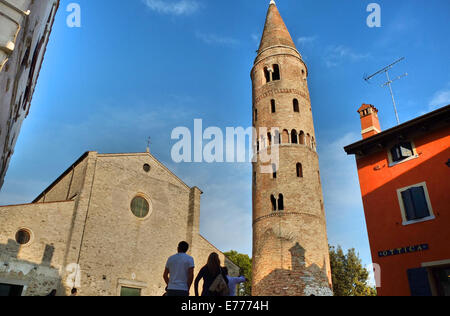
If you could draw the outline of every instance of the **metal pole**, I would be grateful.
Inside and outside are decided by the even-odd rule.
[[[391,83],[392,85],[392,81],[391,81],[389,76],[388,71],[385,71],[388,82],[387,83],[389,87],[393,103],[394,107],[395,114],[396,116],[398,126],[400,123],[400,122],[396,106],[396,104],[392,88]]]

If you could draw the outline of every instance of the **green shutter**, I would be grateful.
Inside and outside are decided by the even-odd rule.
[[[141,296],[141,289],[125,287],[121,287],[121,291],[120,296]]]
[[[415,187],[410,189],[411,191],[411,195],[414,206],[415,212],[415,216],[417,219],[421,219],[430,216],[430,213],[426,199],[424,188],[422,186],[418,187]]]
[[[401,192],[404,208],[406,217],[408,221],[415,220],[416,218],[413,200],[411,194],[411,190],[408,190]]]

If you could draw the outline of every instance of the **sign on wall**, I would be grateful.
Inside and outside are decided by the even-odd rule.
[[[421,245],[412,246],[397,248],[383,251],[379,251],[378,254],[379,257],[386,257],[411,253],[419,252],[429,250],[429,245],[427,244],[423,244]]]

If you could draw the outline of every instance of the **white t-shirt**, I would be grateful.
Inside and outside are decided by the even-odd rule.
[[[190,256],[184,253],[179,253],[174,255],[169,258],[167,262],[166,267],[169,271],[169,279],[168,290],[189,291],[187,283],[188,277],[188,271],[190,268],[194,268],[194,259]]]

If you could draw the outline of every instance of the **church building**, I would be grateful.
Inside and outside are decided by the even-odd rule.
[[[0,207],[0,295],[22,296],[43,296],[56,289],[58,295],[70,295],[71,289],[76,288],[80,296],[162,296],[166,290],[163,276],[166,260],[176,252],[178,243],[184,240],[190,244],[189,254],[194,257],[196,267],[195,274],[205,264],[210,253],[215,252],[219,254],[223,265],[227,266],[232,274],[237,274],[240,270],[199,233],[201,189],[187,185],[149,153],[121,154],[100,154],[96,152],[87,152],[46,189],[30,204]]]

